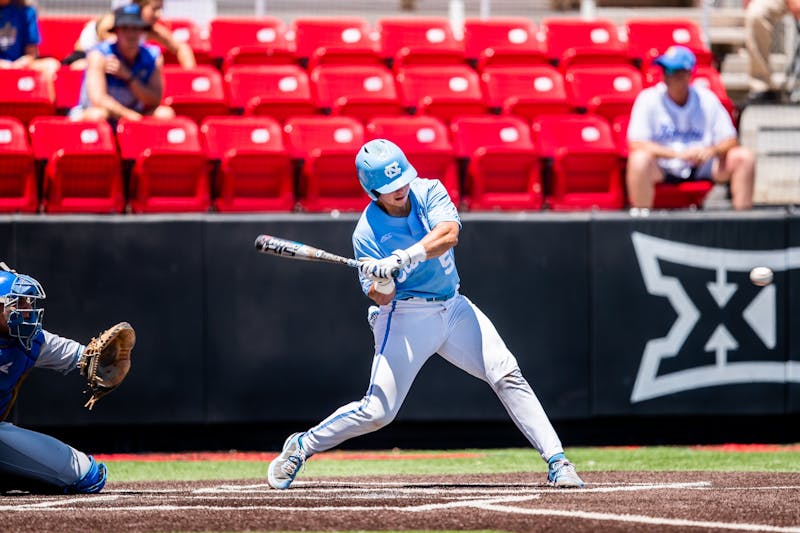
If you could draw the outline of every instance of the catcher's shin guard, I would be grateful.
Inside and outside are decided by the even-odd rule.
[[[67,494],[92,494],[99,493],[103,488],[107,479],[107,469],[104,463],[97,463],[93,457],[89,456],[91,463],[89,471],[79,480],[71,485],[67,486],[64,491]]]

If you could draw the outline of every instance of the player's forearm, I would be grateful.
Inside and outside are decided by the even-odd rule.
[[[192,49],[189,45],[185,43],[179,44],[177,49],[176,56],[179,64],[184,68],[194,68],[196,65],[196,60]]]
[[[736,138],[732,138],[721,142],[713,146],[714,150],[716,156],[721,156],[725,155],[728,151],[738,145],[738,142]]]
[[[129,86],[132,92],[136,97],[146,108],[151,109],[155,108],[160,104],[162,97],[162,91],[160,90],[154,89],[137,78],[133,77],[130,82]]]
[[[427,259],[436,258],[443,254],[458,244],[458,238],[460,229],[458,223],[454,222],[441,222],[435,228],[419,241],[419,244],[423,246],[425,250]]]

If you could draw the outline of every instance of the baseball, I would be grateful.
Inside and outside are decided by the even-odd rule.
[[[770,268],[766,267],[754,267],[750,272],[750,279],[753,284],[757,286],[765,286],[770,284],[773,280],[773,272]]]

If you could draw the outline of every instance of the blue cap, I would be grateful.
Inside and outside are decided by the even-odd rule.
[[[685,70],[692,71],[696,64],[696,56],[690,49],[684,46],[675,45],[668,48],[665,53],[659,56],[655,59],[654,63],[659,65],[666,70]]]

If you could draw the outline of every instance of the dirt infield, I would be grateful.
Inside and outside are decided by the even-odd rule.
[[[588,487],[581,490],[557,490],[545,486],[542,474],[376,477],[338,480],[300,478],[289,491],[270,490],[262,479],[231,482],[156,483],[109,483],[102,494],[79,496],[33,496],[21,493],[0,497],[3,532],[104,532],[366,530],[465,530],[488,529],[522,532],[537,531],[755,531],[800,532],[800,474],[679,472],[675,473],[585,473]]]

